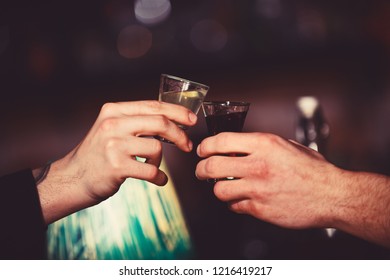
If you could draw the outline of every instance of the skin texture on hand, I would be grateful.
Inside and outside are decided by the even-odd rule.
[[[96,204],[115,194],[125,179],[129,177],[146,180],[157,185],[165,185],[168,179],[165,173],[159,169],[162,157],[162,144],[158,139],[142,137],[158,135],[172,141],[181,150],[188,152],[192,150],[192,143],[184,131],[177,126],[174,122],[193,127],[197,120],[196,115],[182,106],[155,101],[137,101],[135,102],[107,103],[102,108],[94,124],[86,136],[77,147],[63,158],[53,163],[45,179],[38,185],[38,189],[44,218],[48,224],[74,212]],[[145,162],[138,161],[136,157],[146,158]]]
[[[227,202],[231,210],[238,213],[248,214],[260,219],[280,226],[294,229],[334,227],[363,238],[390,247],[390,181],[388,177],[376,174],[349,172],[336,167],[324,159],[320,154],[293,141],[289,141],[275,135],[260,133],[221,133],[215,136],[204,139],[198,147],[197,152],[200,157],[205,158],[198,163],[196,170],[196,176],[200,179],[234,177],[236,180],[220,180],[214,184],[214,194],[221,200]],[[238,154],[243,156],[231,157],[223,155]]]

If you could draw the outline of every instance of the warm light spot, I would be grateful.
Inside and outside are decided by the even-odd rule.
[[[306,118],[311,118],[313,117],[315,112],[319,106],[319,102],[317,98],[313,96],[303,96],[299,98],[297,102],[297,106],[302,113]]]
[[[135,25],[131,25],[133,26],[128,26],[121,30],[120,34],[118,35],[117,46],[118,51],[123,57],[132,59],[140,57],[146,54],[150,49],[152,45],[152,33],[146,28],[141,26]]]

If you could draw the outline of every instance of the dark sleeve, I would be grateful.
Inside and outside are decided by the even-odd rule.
[[[36,185],[31,170],[24,170],[22,171],[1,177],[0,178],[0,259],[46,259],[46,231]]]

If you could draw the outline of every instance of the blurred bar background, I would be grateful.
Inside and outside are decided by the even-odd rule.
[[[390,26],[390,2],[383,0],[330,1],[320,0],[250,0],[246,1],[220,0],[187,1],[169,0],[97,0],[74,1],[23,0],[0,4],[0,175],[28,167],[40,166],[49,160],[61,157],[79,143],[93,123],[103,103],[128,100],[157,99],[160,73],[166,73],[207,84],[211,88],[206,99],[252,102],[244,130],[271,132],[287,138],[294,138],[297,115],[295,103],[300,96],[312,95],[318,97],[330,129],[326,157],[336,165],[352,170],[364,170],[390,175],[390,89],[389,76]],[[230,213],[225,204],[215,200],[210,183],[197,181],[193,173],[199,159],[194,152],[186,154],[169,145],[165,145],[165,158],[189,228],[197,259],[227,258],[252,259],[298,259],[389,258],[389,251],[341,233],[330,239],[325,238],[322,231],[312,230],[299,231],[282,229],[248,217]],[[198,126],[188,131],[196,146],[207,134],[204,118],[200,113]]]

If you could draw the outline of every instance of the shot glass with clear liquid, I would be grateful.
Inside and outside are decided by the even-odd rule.
[[[196,114],[197,114],[207,93],[209,89],[209,86],[178,77],[166,74],[162,74],[160,78],[159,97],[159,101],[181,105],[187,108]],[[156,138],[164,142],[168,143],[172,143],[172,142],[160,136],[156,136]],[[176,124],[185,131],[188,127],[181,124]]]
[[[218,101],[207,101],[203,102],[202,107],[206,122],[209,134],[211,136],[215,135],[221,132],[241,132],[243,128],[248,110],[249,110],[250,103],[246,102],[219,101]],[[213,183],[217,182],[219,180],[231,180],[235,177],[227,177],[229,178],[215,179],[209,179],[206,181]],[[228,156],[240,156],[235,154],[231,154]]]

